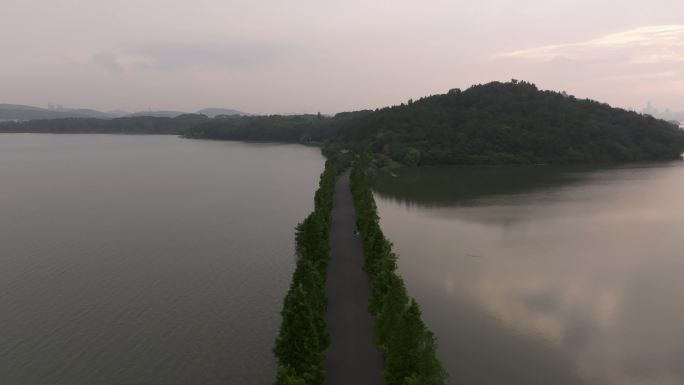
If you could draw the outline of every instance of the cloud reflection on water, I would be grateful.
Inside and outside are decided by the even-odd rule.
[[[680,257],[684,246],[684,202],[678,197],[684,186],[684,166],[669,164],[662,167],[628,168],[579,172],[567,183],[542,183],[540,188],[508,194],[498,194],[464,205],[404,199],[399,188],[389,192],[380,188],[377,195],[383,228],[401,256],[399,265],[411,292],[421,301],[426,318],[435,328],[443,351],[453,351],[451,334],[462,327],[456,318],[449,322],[437,318],[454,317],[469,303],[500,322],[510,333],[545,345],[548,353],[567,358],[564,370],[550,371],[540,383],[572,382],[572,371],[588,384],[681,384],[684,380],[684,305],[675,295],[684,291],[684,259]],[[490,369],[498,369],[530,346],[517,343],[518,351],[509,355],[499,345],[478,359],[491,363]],[[512,384],[531,383],[525,370],[534,371],[532,362],[525,362],[518,373],[498,378]],[[468,370],[460,363],[454,363],[452,355],[443,359],[456,379]],[[422,183],[420,176],[410,179],[408,191],[418,186],[440,188],[439,184]],[[491,330],[475,326],[468,329],[479,339],[487,339]],[[458,360],[488,366],[470,359],[465,348],[461,348]],[[446,180],[458,174],[458,170],[439,170]],[[453,178],[466,185],[469,179]],[[443,183],[442,190],[449,190],[448,183]],[[510,343],[500,338],[502,346]],[[441,308],[456,307],[450,312]]]

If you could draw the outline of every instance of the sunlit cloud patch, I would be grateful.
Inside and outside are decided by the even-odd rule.
[[[537,61],[549,61],[559,58],[566,58],[574,60],[592,60],[602,58],[621,59],[622,62],[630,64],[654,64],[666,62],[679,62],[684,61],[684,25],[657,25],[637,28],[601,36],[585,41],[547,45],[501,53],[497,57],[514,58]]]

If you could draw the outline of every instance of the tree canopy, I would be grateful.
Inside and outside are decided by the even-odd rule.
[[[339,131],[336,140],[357,148],[385,154],[394,160],[409,165],[428,164],[585,163],[678,159],[684,150],[684,132],[669,122],[586,99],[580,100],[563,92],[541,91],[532,83],[513,81],[506,83],[496,82],[472,87],[465,91],[455,89],[446,94],[426,97],[414,102],[381,109],[352,119]]]
[[[322,142],[333,137],[333,118],[317,115],[270,115],[268,116],[221,116],[197,125],[185,131],[182,135],[188,138],[203,138],[225,140],[260,141],[299,142],[303,143]]]
[[[639,161],[678,159],[684,150],[684,131],[669,122],[588,99],[578,99],[563,92],[541,91],[532,83],[514,80],[506,83],[496,82],[474,86],[464,91],[453,89],[446,94],[435,95],[380,109],[340,113],[331,118],[318,115],[232,117],[204,122],[186,131],[185,136],[217,139],[304,142],[327,142],[361,151],[370,151],[406,165],[457,164],[497,164],[584,163]]]

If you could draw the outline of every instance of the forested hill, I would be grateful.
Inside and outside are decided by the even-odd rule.
[[[464,91],[453,90],[446,94],[427,97],[401,105],[378,110],[349,119],[339,131],[336,140],[358,147],[385,153],[395,160],[405,164],[481,164],[610,162],[678,159],[684,150],[684,132],[671,123],[590,100],[581,100],[563,93],[539,90],[532,83],[512,81],[508,83],[497,82],[474,86]]]
[[[107,120],[97,119],[63,119],[0,123],[0,132],[116,133],[181,134],[185,137],[228,140],[297,142],[304,143],[329,143],[362,151],[369,150],[407,165],[452,164],[510,164],[623,162],[679,159],[684,150],[684,131],[671,123],[634,112],[610,107],[606,104],[551,91],[541,91],[532,83],[513,81],[505,83],[496,82],[474,86],[464,91],[455,89],[446,94],[430,96],[396,106],[380,109],[340,113],[331,118],[322,115],[218,116],[212,119],[200,114],[186,114],[175,118],[133,117]]]
[[[317,115],[228,117],[206,121],[186,131],[186,137],[232,140],[253,140],[307,142],[331,142],[361,150],[369,150],[387,155],[394,160],[407,165],[428,164],[508,164],[617,162],[678,159],[684,150],[684,132],[668,122],[590,100],[581,100],[563,93],[539,90],[532,83],[512,81],[507,83],[496,82],[474,86],[464,91],[455,89],[446,94],[430,96],[396,106],[375,110],[341,113],[332,118]]]

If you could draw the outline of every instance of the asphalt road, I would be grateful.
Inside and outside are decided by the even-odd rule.
[[[361,240],[354,232],[356,220],[356,216],[349,184],[348,170],[337,182],[335,191],[330,234],[331,258],[328,267],[326,286],[328,301],[326,320],[331,336],[331,342],[326,352],[325,364],[326,376],[324,385],[383,385],[383,364],[381,355],[373,341],[373,320],[367,308],[371,293],[367,275],[363,269],[364,259]]]

